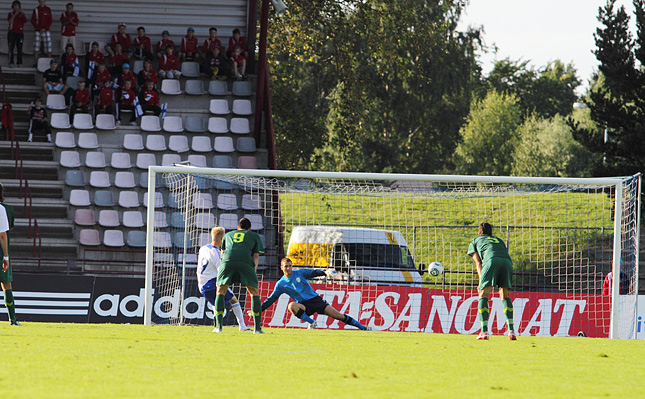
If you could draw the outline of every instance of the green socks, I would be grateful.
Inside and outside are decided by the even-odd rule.
[[[4,294],[5,300],[5,304],[8,311],[10,321],[16,321],[16,320],[14,298],[11,288],[7,290],[5,290]]]
[[[223,318],[225,307],[225,295],[221,295],[217,294],[215,298],[215,307],[214,311],[215,315],[215,327],[221,330],[223,327]]]
[[[483,297],[479,299],[478,308],[481,324],[481,331],[484,332],[488,332],[488,322],[489,316],[488,299],[489,298]]]
[[[257,331],[261,330],[261,313],[262,309],[261,300],[259,296],[252,296],[251,299],[252,311],[253,315],[254,327],[255,331]]]
[[[513,314],[513,304],[511,298],[507,298],[503,300],[504,306],[504,311],[507,321],[509,331],[514,331]]]

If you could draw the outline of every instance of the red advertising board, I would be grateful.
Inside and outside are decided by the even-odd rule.
[[[477,310],[478,300],[477,292],[468,290],[446,290],[392,286],[313,285],[311,285],[332,306],[376,330],[393,331],[475,334],[481,329]],[[515,331],[521,336],[574,336],[581,332],[590,337],[607,337],[609,332],[610,308],[609,296],[536,292],[534,293],[518,292],[512,294],[513,302]],[[304,327],[305,323],[290,314],[286,307],[291,300],[284,294],[274,305],[263,313],[263,325],[270,327]],[[506,330],[503,302],[496,296],[489,301],[490,312],[489,329],[493,334],[503,334]],[[354,329],[324,315],[316,315],[315,319],[320,328],[341,329]],[[260,288],[263,299],[273,292],[274,282],[262,282]]]

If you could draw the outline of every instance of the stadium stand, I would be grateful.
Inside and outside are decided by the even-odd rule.
[[[171,151],[165,161],[188,160],[192,166],[231,168],[240,164],[239,142],[229,135],[249,134],[254,114],[231,117],[233,97],[249,97],[254,105],[252,89],[255,85],[255,76],[251,74],[248,82],[212,81],[199,75],[199,64],[185,63],[180,66],[184,74],[180,80],[169,80],[180,88],[171,95],[164,93],[164,81],[160,82],[160,103],[167,103],[167,114],[165,119],[150,115],[141,116],[140,126],[117,126],[113,115],[105,114],[96,115],[77,113],[72,122],[67,112],[51,112],[50,117],[55,145],[37,144],[48,149],[60,187],[60,194],[52,193],[52,200],[58,196],[71,207],[66,218],[71,225],[69,239],[81,245],[74,254],[59,263],[51,262],[47,267],[67,267],[66,259],[85,258],[85,247],[109,247],[117,252],[92,252],[100,260],[93,265],[102,270],[112,270],[121,268],[104,261],[111,259],[137,259],[137,270],[142,270],[143,252],[134,257],[118,253],[118,248],[145,248],[145,209],[148,183],[147,166],[165,163],[162,152]],[[98,41],[101,52],[122,20],[129,26],[127,30],[134,38],[133,25],[145,25],[154,47],[162,30],[168,29],[176,45],[188,26],[194,26],[201,43],[211,25],[219,27],[221,42],[226,43],[233,28],[247,26],[247,1],[197,0],[188,4],[177,4],[163,0],[159,3],[146,0],[136,4],[122,0],[107,3],[91,0],[75,4],[76,11],[82,16],[82,30],[78,32],[79,41],[85,43],[87,47],[77,49],[81,62],[82,76],[68,76],[65,83],[74,90],[79,80],[88,78],[84,66],[84,54],[92,41]],[[36,92],[28,97],[32,99],[41,91],[41,77],[36,68],[17,68],[8,72],[4,67],[5,76],[27,77],[25,86]],[[249,162],[266,167],[267,149],[260,148],[244,155],[255,160]],[[50,110],[66,110],[63,95],[49,95],[46,105]],[[201,192],[199,206],[213,210],[213,198],[209,192]],[[157,134],[163,138],[164,146],[149,148],[150,137]],[[49,0],[48,4],[57,16],[65,4],[61,1]],[[18,141],[26,139],[26,123],[16,125]],[[34,32],[26,28],[24,49],[29,52]],[[59,51],[57,46],[58,34],[52,29],[54,54]],[[242,192],[231,192],[237,205],[242,203]],[[156,244],[167,245],[173,239],[162,235]],[[233,213],[228,223],[233,226],[241,215]],[[131,61],[135,73],[139,72],[140,61]],[[39,59],[45,69],[49,68],[49,58]],[[218,128],[212,127],[210,117],[214,114]],[[155,199],[157,207],[166,199],[161,196]],[[173,133],[167,139],[160,133],[162,131]],[[167,214],[156,214],[161,223]],[[206,132],[218,134],[214,141]],[[214,104],[206,93],[217,97]],[[122,13],[113,13],[116,6]],[[28,250],[21,255],[32,256]],[[122,119],[125,125],[129,114]],[[0,25],[6,28],[6,19]],[[18,202],[10,195],[8,200]]]

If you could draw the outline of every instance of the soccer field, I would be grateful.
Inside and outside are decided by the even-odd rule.
[[[475,341],[473,336],[435,334],[289,329],[267,329],[264,335],[238,332],[236,328],[226,327],[223,334],[213,334],[210,327],[26,323],[21,327],[11,327],[5,322],[0,328],[3,341],[1,353],[4,361],[0,390],[1,398],[239,398],[472,398],[477,397],[498,398],[633,398],[645,396],[644,375],[645,342],[582,338],[519,337],[518,341],[512,343],[502,336],[493,336],[490,341]]]

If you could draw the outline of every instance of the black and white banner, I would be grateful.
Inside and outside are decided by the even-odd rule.
[[[95,276],[72,276],[14,273],[13,286],[17,317],[21,321],[95,323],[143,323],[143,318],[145,294],[143,278],[123,278]],[[186,323],[198,325],[211,325],[213,315],[211,309],[199,292],[186,292],[185,311]],[[159,305],[164,304],[164,308],[169,308],[173,314],[178,313],[179,303],[179,291],[175,295],[162,297],[155,296],[155,310],[159,313],[157,317],[165,317]],[[0,306],[0,320],[6,320],[7,312],[5,306]],[[231,324],[235,323],[232,318]]]

